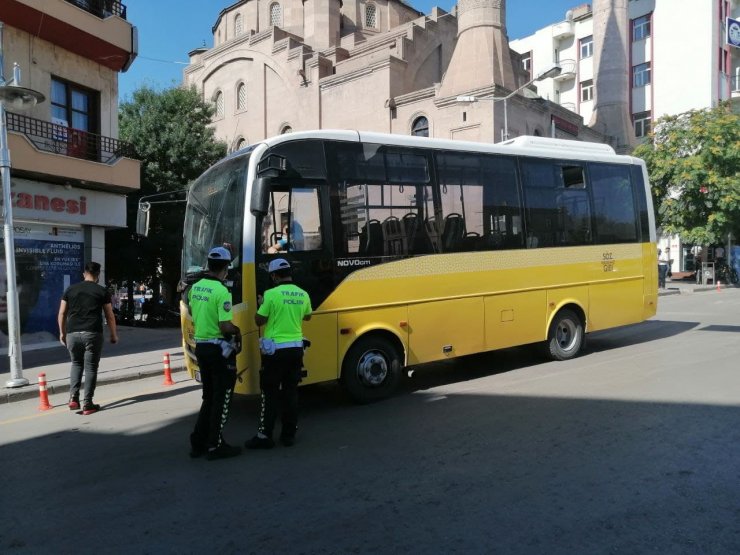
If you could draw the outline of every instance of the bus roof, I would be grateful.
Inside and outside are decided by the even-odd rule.
[[[617,163],[635,163],[636,159],[629,156],[617,155],[612,147],[607,144],[532,136],[520,136],[504,142],[496,144],[467,141],[442,139],[350,130],[328,130],[323,130],[295,132],[274,137],[261,141],[269,148],[285,142],[309,139],[320,139],[341,141],[377,143],[387,145],[450,150],[556,158],[601,161]]]

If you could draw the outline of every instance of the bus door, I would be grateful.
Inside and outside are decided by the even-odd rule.
[[[291,263],[294,283],[309,293],[314,314],[311,320],[303,324],[304,335],[313,345],[305,351],[304,368],[308,371],[302,383],[311,383],[336,379],[336,341],[337,333],[336,314],[322,312],[322,303],[332,290],[332,271],[330,219],[325,204],[327,184],[321,177],[325,174],[321,142],[300,141],[281,146],[266,154],[265,158],[275,153],[285,158],[286,171],[276,177],[272,177],[265,182],[267,202],[265,213],[257,215],[255,230],[255,291],[257,298],[274,285],[267,271],[269,262],[277,258],[284,258]]]

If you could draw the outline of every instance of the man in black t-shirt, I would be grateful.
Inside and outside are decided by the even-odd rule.
[[[60,342],[68,348],[71,357],[70,392],[70,400],[68,406],[70,410],[80,410],[79,395],[83,370],[85,374],[83,415],[92,414],[100,410],[100,406],[93,403],[93,398],[97,377],[97,373],[103,342],[102,314],[104,313],[110,333],[110,343],[117,343],[118,339],[116,325],[112,307],[110,293],[98,283],[101,265],[95,262],[90,262],[85,265],[84,280],[67,288],[63,294],[58,315],[58,321],[60,333]]]

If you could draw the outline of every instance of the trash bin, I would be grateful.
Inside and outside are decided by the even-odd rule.
[[[659,288],[666,288],[666,278],[668,271],[669,267],[667,263],[658,263],[658,284]]]

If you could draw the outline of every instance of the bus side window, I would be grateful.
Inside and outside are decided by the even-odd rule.
[[[638,241],[639,224],[632,191],[629,166],[612,164],[592,163],[589,167],[594,208],[595,234],[595,242],[599,244],[620,243],[633,243]]]
[[[516,160],[512,157],[470,153],[442,152],[435,155],[440,185],[441,208],[444,218],[441,241],[442,250],[446,252],[492,250],[523,247],[522,218],[517,179]]]

